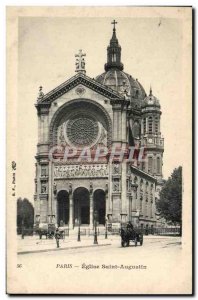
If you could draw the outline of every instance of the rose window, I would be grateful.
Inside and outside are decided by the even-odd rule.
[[[80,115],[82,116],[77,116],[74,118],[68,121],[67,128],[67,136],[69,140],[73,145],[80,146],[88,146],[93,144],[96,140],[98,136],[98,132],[99,130],[97,121],[92,118],[88,116],[84,116]]]

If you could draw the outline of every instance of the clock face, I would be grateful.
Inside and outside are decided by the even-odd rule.
[[[152,143],[152,139],[150,137],[148,140],[149,143]]]

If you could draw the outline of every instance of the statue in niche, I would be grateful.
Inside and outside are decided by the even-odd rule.
[[[90,175],[93,176],[95,176],[95,166],[92,166],[90,171]]]
[[[60,127],[60,131],[59,138],[60,143],[63,143],[65,141],[64,134],[64,126],[63,123]]]
[[[107,195],[108,191],[108,183],[106,183],[105,186],[105,192]]]
[[[86,176],[86,170],[85,166],[82,166],[82,176]]]
[[[79,170],[78,166],[69,166],[69,168],[70,172],[69,177],[73,177],[78,176]]]
[[[80,164],[78,171],[78,175],[81,176],[82,176],[83,170],[82,164],[81,166]]]
[[[119,190],[119,181],[114,181],[114,192],[118,192]]]
[[[41,188],[41,192],[42,194],[46,193],[47,189],[46,184],[42,184]]]
[[[69,192],[71,195],[72,191],[72,183],[70,181],[69,186]]]
[[[76,174],[76,169],[75,171],[74,167],[70,166],[70,177],[74,177]]]
[[[101,175],[101,166],[97,165],[96,168],[96,175],[99,176]]]
[[[119,170],[120,168],[119,164],[114,164],[114,174],[119,174]]]
[[[102,174],[103,176],[107,175],[107,166],[106,165],[102,165]]]
[[[90,182],[90,191],[91,195],[93,191],[93,184],[94,183]]]
[[[89,174],[88,175],[89,171],[89,167],[88,165],[86,169],[86,166],[83,166],[83,174],[84,176],[88,176]]]
[[[53,187],[53,192],[55,196],[57,192],[57,186],[56,182],[54,182]]]
[[[103,145],[106,146],[107,142],[106,144],[106,139],[107,135],[105,130],[102,126],[101,135],[99,139],[98,143]]]

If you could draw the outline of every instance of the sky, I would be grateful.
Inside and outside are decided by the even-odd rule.
[[[20,17],[18,29],[18,68],[17,129],[18,151],[17,174],[18,181],[17,190],[18,196],[25,197],[33,202],[35,169],[35,161],[37,138],[37,112],[35,106],[39,86],[43,85],[43,92],[46,93],[71,77],[75,75],[75,56],[81,48],[86,54],[86,74],[92,78],[104,72],[104,65],[106,61],[106,49],[112,34],[112,18],[106,17],[93,18],[89,17],[80,18],[48,17]],[[124,71],[130,74],[142,84],[147,94],[151,84],[153,93],[160,101],[162,113],[161,120],[161,131],[165,141],[164,147],[163,170],[164,179],[170,176],[174,168],[182,164],[181,144],[186,142],[183,134],[186,124],[183,120],[184,108],[181,101],[185,101],[182,88],[183,84],[183,27],[182,20],[178,18],[165,18],[161,17],[149,18],[138,18],[134,16],[130,18],[117,17],[117,37],[122,48],[122,62],[124,66]]]

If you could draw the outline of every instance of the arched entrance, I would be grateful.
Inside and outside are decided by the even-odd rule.
[[[97,211],[98,217],[98,223],[102,225],[105,225],[106,208],[106,204],[105,193],[102,189],[97,189],[94,193],[94,211]]]
[[[89,192],[86,188],[82,187],[80,187],[76,189],[73,194],[74,204],[74,222],[75,226],[79,225],[79,223],[82,225],[89,225],[90,223],[90,205]]]
[[[57,197],[57,202],[58,208],[57,206],[58,220],[58,224],[60,227],[60,223],[68,224],[69,222],[69,195],[67,191],[63,190],[62,190],[58,192]]]

